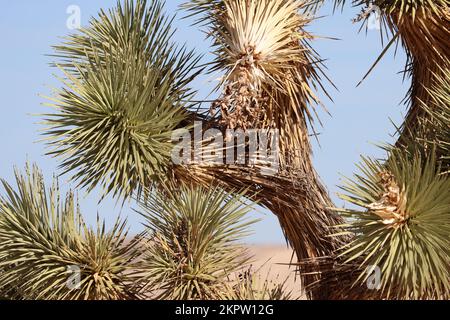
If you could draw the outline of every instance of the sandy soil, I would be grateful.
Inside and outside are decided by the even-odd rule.
[[[295,261],[295,257],[293,257],[293,251],[285,246],[277,245],[255,245],[249,247],[249,251],[254,255],[255,259],[253,266],[254,269],[259,271],[262,279],[266,279],[267,277],[274,282],[281,283],[287,279],[286,286],[289,290],[292,290],[294,296],[301,297],[300,283],[299,278],[295,276],[294,267],[289,265],[290,261]]]

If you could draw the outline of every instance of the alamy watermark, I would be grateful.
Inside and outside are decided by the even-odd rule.
[[[368,7],[363,8],[362,11],[353,21],[355,23],[363,21],[367,22],[367,30],[379,30],[381,29],[382,19],[382,10],[377,6],[373,4],[370,4],[366,6]]]
[[[262,175],[274,175],[278,173],[279,167],[279,129],[249,129],[245,131],[241,129],[234,130],[226,129],[225,138],[220,130],[212,128],[204,131],[202,126],[202,122],[195,122],[193,135],[189,130],[182,129],[174,131],[172,135],[172,141],[176,144],[172,151],[172,160],[175,165],[201,165],[205,166],[220,165],[237,165],[255,167],[259,168]]]
[[[71,290],[77,290],[80,288],[81,282],[81,270],[79,266],[77,265],[69,265],[71,266],[67,266],[67,271],[69,275],[66,282],[66,286]]]
[[[372,4],[369,8],[370,13],[367,22],[367,26],[369,30],[380,30],[381,28],[381,9],[377,6]]]
[[[381,288],[381,270],[378,266],[374,265],[370,265],[366,268],[366,272],[368,277],[366,282],[368,290],[380,290]]]
[[[81,28],[81,8],[77,5],[71,5],[67,7],[66,12],[69,16],[66,21],[66,27],[70,30],[76,30]]]

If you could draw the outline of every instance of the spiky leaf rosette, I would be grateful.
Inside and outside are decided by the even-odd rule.
[[[127,1],[106,13],[101,11],[98,19],[93,19],[89,27],[81,29],[79,34],[70,36],[63,45],[56,47],[56,54],[61,60],[58,65],[64,74],[63,88],[56,91],[49,105],[55,108],[54,113],[47,114],[45,123],[47,127],[45,131],[51,150],[50,154],[62,160],[61,167],[65,172],[73,173],[71,178],[90,191],[98,185],[103,187],[105,194],[110,193],[126,198],[130,197],[134,192],[138,194],[161,176],[165,176],[171,163],[170,155],[173,147],[171,137],[175,129],[185,127],[191,92],[187,86],[196,74],[193,70],[198,61],[197,57],[183,48],[177,49],[171,40],[170,20],[163,14],[161,1],[152,1],[148,7],[145,1]]]
[[[366,159],[361,167],[362,175],[356,175],[355,181],[348,181],[343,188],[347,193],[341,197],[364,210],[346,210],[342,212],[349,219],[346,229],[354,235],[354,240],[342,248],[342,256],[346,258],[346,263],[357,263],[361,272],[355,284],[362,285],[372,274],[369,270],[379,266],[381,273],[379,288],[382,297],[397,299],[448,299],[450,295],[450,242],[448,237],[450,230],[450,178],[439,175],[435,162],[435,158],[431,155],[425,162],[419,155],[409,156],[395,149],[386,164]]]
[[[215,0],[217,1],[189,2],[184,6],[193,14],[200,14],[200,21],[205,22],[208,27],[208,34],[214,41],[214,53],[216,57],[210,70],[223,72],[224,76],[218,87],[222,88],[222,95],[213,105],[212,112],[218,112],[220,123],[231,129],[240,128],[276,128],[280,130],[280,163],[283,167],[307,165],[302,163],[309,151],[307,121],[312,125],[315,117],[315,106],[320,103],[314,90],[321,87],[321,60],[308,43],[315,37],[303,29],[312,19],[300,13],[306,3],[296,0],[266,0],[262,1],[250,0]]]
[[[224,299],[227,289],[227,278],[230,273],[242,268],[249,260],[246,250],[239,246],[239,240],[248,233],[248,226],[253,222],[244,220],[244,216],[251,210],[251,206],[241,203],[242,193],[226,193],[215,187],[206,188],[198,187],[190,187],[183,185],[179,189],[174,186],[165,187],[162,192],[153,194],[148,201],[142,204],[142,214],[146,220],[146,225],[151,235],[151,240],[144,255],[140,270],[144,279],[148,281],[147,287],[152,289],[158,299],[192,300],[203,299]]]
[[[225,98],[229,98],[227,105],[228,112],[236,112],[240,109],[242,113],[251,112],[255,108],[254,120],[260,120],[260,109],[264,109],[264,100],[268,100],[271,94],[278,92],[283,93],[293,99],[292,104],[282,107],[292,107],[297,109],[300,105],[309,116],[309,111],[305,105],[306,99],[297,99],[301,90],[301,84],[307,81],[299,65],[306,65],[310,63],[305,45],[302,46],[302,41],[313,37],[301,30],[310,20],[298,14],[303,2],[282,0],[270,1],[239,0],[237,1],[225,1],[225,12],[223,16],[219,16],[216,32],[217,57],[214,69],[225,69],[226,77],[223,85],[227,86],[226,91],[235,91],[225,94]],[[237,114],[234,120],[239,123],[231,123],[230,127],[246,127],[244,120],[244,114]],[[240,105],[243,96],[243,91],[247,91],[250,99],[247,105]],[[305,98],[310,97],[310,92],[302,93]],[[222,117],[226,116],[227,112],[222,112]]]
[[[130,276],[131,267],[139,253],[134,245],[135,240],[127,245],[125,224],[118,221],[108,233],[100,221],[97,230],[90,229],[83,221],[73,193],[69,192],[66,198],[62,198],[56,180],[51,188],[47,190],[40,170],[36,167],[31,168],[27,166],[25,174],[16,171],[16,189],[2,179],[5,194],[0,199],[0,296],[12,299],[88,300],[135,299],[139,291],[137,284],[132,282]]]

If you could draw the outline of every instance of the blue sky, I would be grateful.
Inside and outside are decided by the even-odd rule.
[[[392,49],[360,88],[355,86],[372,64],[382,49],[379,34],[376,30],[358,34],[359,25],[352,24],[351,20],[360,10],[347,5],[344,12],[333,13],[331,5],[326,5],[320,13],[321,18],[312,23],[307,30],[323,38],[314,41],[312,45],[326,61],[327,73],[339,90],[325,84],[333,98],[333,103],[321,94],[323,101],[332,116],[318,110],[324,127],[317,129],[320,133],[320,146],[314,141],[314,165],[338,206],[344,205],[335,195],[342,176],[351,176],[361,155],[378,157],[384,154],[373,144],[393,141],[394,124],[400,124],[406,108],[401,103],[410,81],[404,82],[402,72],[406,57],[400,49],[395,57]],[[81,10],[82,25],[86,25],[90,17],[96,14],[100,8],[108,8],[114,5],[115,0],[99,1],[75,0],[3,1],[0,13],[1,47],[0,54],[0,109],[0,176],[12,182],[14,165],[22,169],[27,160],[37,163],[43,170],[49,181],[57,168],[57,162],[45,155],[45,145],[39,142],[39,117],[31,115],[47,112],[46,107],[40,105],[45,101],[38,94],[49,94],[51,88],[60,85],[51,75],[56,71],[49,66],[52,59],[45,55],[52,53],[51,46],[60,43],[59,38],[71,32],[65,25],[69,16],[66,11],[70,5],[77,5]],[[115,205],[115,200],[108,199],[98,206],[99,193],[95,192],[87,196],[80,192],[80,201],[83,214],[89,222],[94,223],[97,213],[111,224],[119,214],[128,218],[132,232],[141,230],[141,219],[132,209],[134,204],[126,204],[124,208]],[[209,44],[204,38],[204,34],[195,27],[191,26],[192,20],[177,19],[174,26],[178,28],[175,39],[205,56],[204,61],[210,61]],[[254,234],[246,240],[252,243],[283,243],[284,239],[276,218],[272,214],[263,211],[254,213],[255,217],[264,219],[254,227]],[[199,99],[206,97],[213,84],[208,82],[209,76],[204,76],[195,82]],[[166,11],[170,14],[175,13],[180,0],[167,0]],[[61,177],[61,183],[67,189],[73,186],[67,183],[67,177]],[[325,37],[338,38],[342,40],[330,40]]]

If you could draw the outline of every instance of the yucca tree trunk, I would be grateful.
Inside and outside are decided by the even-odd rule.
[[[290,145],[292,151],[285,150],[281,152],[280,161],[282,165],[279,173],[275,176],[262,175],[259,168],[254,168],[234,166],[209,166],[193,165],[174,168],[174,178],[185,182],[208,186],[214,183],[219,183],[228,191],[237,190],[247,188],[254,192],[256,201],[276,215],[289,245],[294,249],[297,260],[292,263],[298,266],[302,286],[308,298],[313,299],[331,299],[342,298],[342,294],[332,293],[337,290],[332,286],[342,286],[342,283],[328,283],[322,287],[314,285],[321,281],[323,276],[331,278],[334,271],[328,267],[334,264],[335,251],[345,243],[343,237],[332,237],[331,235],[338,232],[337,226],[343,224],[343,219],[332,210],[333,204],[326,189],[322,184],[312,165],[311,156],[311,150],[305,118],[301,118],[295,122],[291,121],[294,117],[280,110],[270,127],[281,128],[279,145],[282,150],[284,146]],[[218,124],[213,121],[203,127],[210,127]]]
[[[305,118],[295,113],[293,109],[280,109],[272,120],[272,126],[280,129],[280,145],[282,157],[279,162],[284,163],[285,174],[292,179],[289,183],[280,185],[279,192],[287,198],[284,202],[277,201],[278,195],[272,199],[268,199],[266,206],[277,216],[284,233],[290,245],[294,250],[299,263],[299,270],[308,298],[313,299],[331,299],[332,287],[310,288],[313,283],[320,281],[322,276],[319,272],[321,268],[319,264],[322,258],[334,256],[335,252],[343,243],[343,239],[330,236],[338,231],[334,227],[344,222],[336,213],[331,210],[334,206],[325,187],[321,183],[320,179],[313,166],[311,157],[312,153],[308,130]],[[303,66],[306,73],[311,66]]]
[[[402,143],[415,137],[420,124],[420,119],[424,120],[429,116],[422,106],[432,104],[432,94],[430,90],[436,77],[444,77],[450,66],[450,11],[448,7],[442,9],[437,12],[428,12],[425,14],[419,10],[415,17],[395,12],[391,15],[387,17],[388,26],[394,33],[398,32],[401,41],[408,55],[408,66],[411,77],[412,83],[409,94],[410,105],[408,113],[402,127],[402,133],[398,143]]]
[[[433,9],[426,7],[417,9],[414,14],[410,11],[397,9],[383,11],[383,18],[392,34],[397,35],[406,52],[408,59],[405,71],[411,77],[412,83],[407,98],[409,107],[407,115],[400,129],[397,145],[404,152],[406,146],[414,152],[421,149],[426,155],[432,147],[427,147],[427,142],[436,140],[434,135],[441,134],[428,124],[433,122],[432,116],[427,108],[434,108],[436,101],[433,96],[432,89],[437,78],[446,78],[449,73],[450,61],[450,42],[450,12],[448,7],[437,7]],[[386,291],[368,290],[359,279],[360,285],[352,286],[357,277],[366,270],[361,269],[360,263],[363,259],[357,259],[355,264],[341,264],[333,266],[335,271],[326,275],[319,287],[329,286],[333,287],[330,297],[341,299],[349,298],[354,299],[387,299]],[[396,293],[391,293],[391,297],[410,299],[408,295],[402,296],[401,290]],[[433,292],[429,298],[439,298]],[[384,7],[390,5],[383,2]],[[406,284],[396,284],[400,287]],[[389,159],[388,162],[397,160]],[[392,289],[397,285],[392,284]],[[350,245],[357,245],[357,242]]]
[[[311,166],[309,155],[310,151],[309,143],[298,139],[301,152],[296,156],[303,161],[294,161],[293,168],[298,168],[307,178],[309,189],[306,197],[300,196],[292,197],[291,202],[296,204],[296,208],[292,206],[284,207],[269,207],[279,217],[281,225],[297,254],[300,262],[304,262],[304,271],[320,272],[316,279],[322,279],[318,282],[313,282],[314,276],[303,275],[303,279],[306,284],[313,283],[308,295],[314,299],[382,299],[387,297],[378,290],[368,290],[363,281],[359,280],[359,285],[355,285],[359,275],[363,272],[358,264],[346,264],[342,258],[337,257],[336,249],[343,246],[346,240],[349,244],[350,238],[335,238],[327,244],[324,238],[319,237],[314,241],[307,241],[308,233],[304,227],[305,217],[315,216],[323,218],[315,223],[316,230],[310,234],[329,235],[332,228],[342,222],[341,217],[337,217],[331,212],[327,211],[327,207],[332,207],[332,203]],[[437,77],[446,77],[450,66],[450,11],[446,8],[440,8],[439,12],[421,12],[419,9],[415,16],[394,11],[385,16],[385,21],[393,34],[398,33],[399,38],[405,49],[408,57],[408,62],[405,72],[410,73],[412,84],[408,94],[409,110],[401,129],[398,145],[403,146],[410,145],[411,141],[432,141],[434,132],[430,132],[426,125],[432,116],[427,112],[423,106],[432,106],[434,102],[430,89]],[[293,131],[305,132],[304,128],[296,126]],[[313,260],[307,261],[312,257],[319,257],[317,266]],[[300,231],[302,223],[304,232]]]

